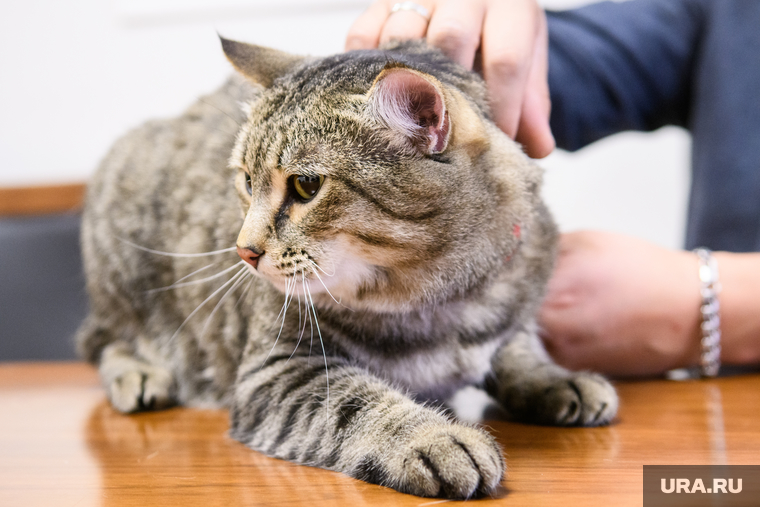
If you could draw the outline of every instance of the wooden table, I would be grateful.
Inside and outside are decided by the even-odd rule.
[[[446,501],[414,497],[354,480],[340,474],[293,464],[256,454],[227,436],[228,422],[226,411],[182,409],[126,416],[114,412],[107,403],[94,370],[78,363],[0,364],[0,506],[44,506],[212,506],[285,505],[416,506],[437,505]],[[642,464],[760,464],[760,374],[706,381],[675,382],[657,381],[618,384],[622,401],[618,419],[610,427],[593,429],[536,427],[498,421],[487,423],[506,450],[509,471],[497,498],[480,500],[469,505],[548,506],[640,506],[642,502]]]

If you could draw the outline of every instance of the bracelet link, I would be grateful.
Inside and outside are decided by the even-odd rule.
[[[702,320],[701,327],[702,337],[701,341],[702,351],[700,363],[700,375],[705,378],[717,376],[720,368],[721,343],[720,317],[719,313],[720,305],[717,297],[720,290],[717,262],[708,248],[698,248],[693,251],[698,256],[700,264],[699,269],[699,276],[701,284],[700,291],[702,302],[700,309]]]

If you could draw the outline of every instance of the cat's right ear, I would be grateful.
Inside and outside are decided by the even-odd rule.
[[[239,73],[254,83],[267,88],[273,84],[274,80],[292,70],[302,61],[304,57],[294,55],[281,51],[269,48],[231,40],[219,36],[225,55]]]

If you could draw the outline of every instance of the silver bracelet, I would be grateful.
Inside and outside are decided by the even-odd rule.
[[[720,286],[718,278],[718,266],[710,250],[706,248],[698,248],[693,251],[699,258],[699,271],[701,303],[700,307],[701,319],[701,347],[702,351],[699,366],[695,368],[681,368],[666,372],[666,378],[673,380],[684,380],[696,378],[711,378],[717,376],[720,368],[721,337],[718,295],[720,291]]]
[[[700,375],[705,378],[717,376],[720,368],[721,342],[720,318],[719,311],[720,307],[718,299],[720,288],[717,263],[710,250],[706,248],[698,248],[694,250],[699,259],[700,292],[702,301],[701,306],[701,328],[702,336],[701,341],[702,351],[700,363]]]

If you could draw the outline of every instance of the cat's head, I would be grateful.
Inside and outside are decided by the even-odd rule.
[[[405,44],[381,50],[352,52],[325,58],[301,58],[270,49],[222,39],[224,51],[238,71],[263,89],[248,106],[248,117],[237,138],[230,165],[237,170],[236,185],[246,219],[237,240],[239,252],[257,275],[264,277],[282,291],[310,292],[315,298],[327,301],[327,292],[347,306],[380,310],[396,310],[449,299],[476,289],[496,274],[520,243],[518,231],[534,208],[540,174],[519,148],[489,121],[482,80],[420,43]]]

